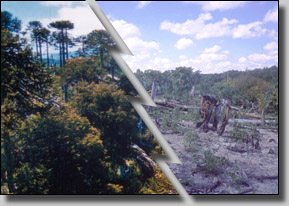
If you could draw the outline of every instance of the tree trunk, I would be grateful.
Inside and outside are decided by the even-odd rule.
[[[35,41],[36,51],[36,55],[38,59],[38,43],[37,36]]]
[[[65,31],[66,45],[66,59],[68,59],[68,39],[67,28]]]
[[[43,62],[42,59],[42,45],[40,37],[39,40],[39,44],[40,58],[40,62],[42,63]]]
[[[193,86],[190,93],[193,98],[195,94],[195,86]]]
[[[59,41],[59,55],[60,63],[60,67],[63,67],[62,56],[62,50],[61,45],[61,41]]]
[[[6,165],[7,177],[7,181],[8,185],[9,193],[13,193],[14,191],[14,181],[13,176],[14,170],[11,149],[11,141],[8,131],[7,133],[7,128],[9,128],[9,127],[6,123],[6,127],[4,133],[4,148],[6,159]],[[4,124],[5,126],[5,123]]]
[[[225,128],[229,121],[230,112],[230,108],[227,104],[225,107],[225,115],[223,119],[222,123],[219,129],[218,134],[219,136],[223,136],[222,135],[225,130]]]
[[[68,101],[68,85],[66,82],[64,86],[65,102],[67,103]]]
[[[62,36],[61,40],[62,44],[62,54],[63,62],[63,66],[65,66],[65,40],[64,35],[64,31],[62,28],[61,32],[61,36]]]
[[[49,59],[49,49],[48,40],[46,41],[46,45],[47,59],[47,66],[48,68],[50,64]]]
[[[155,82],[156,81],[153,81],[151,95],[152,99],[154,100],[156,96],[156,92],[157,86]]]
[[[153,101],[154,101],[156,94],[156,85],[154,80],[153,82],[151,92],[151,97]],[[152,111],[152,107],[150,105],[149,110],[150,113]]]

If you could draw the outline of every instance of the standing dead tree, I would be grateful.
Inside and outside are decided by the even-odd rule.
[[[216,131],[220,137],[223,133],[227,124],[228,124],[231,107],[231,101],[230,99],[226,99],[218,100],[213,97],[207,96],[202,96],[201,101],[200,110],[200,114],[202,114],[204,118],[203,122],[198,122],[196,126],[197,126],[197,128],[201,127],[204,132],[208,132],[209,130],[210,129],[214,131]],[[221,114],[222,109],[226,110],[225,111],[225,114],[221,125],[218,131],[217,132],[218,127],[218,125]],[[209,122],[213,122],[213,127],[209,128]],[[212,115],[213,111],[215,111],[213,119],[212,120]]]
[[[150,90],[152,100],[154,101],[154,100],[156,96],[157,89],[157,85],[155,80],[154,78],[152,85],[152,87],[151,92]],[[149,110],[150,113],[153,109],[150,105]]]

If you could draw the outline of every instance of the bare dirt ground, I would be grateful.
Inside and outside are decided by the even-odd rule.
[[[220,137],[216,132],[210,131],[206,134],[195,127],[195,123],[182,121],[182,124],[193,132],[198,132],[198,137],[193,140],[190,147],[187,146],[187,138],[185,134],[171,133],[167,131],[163,134],[184,165],[174,164],[169,164],[169,166],[189,194],[278,194],[278,132],[267,129],[258,129],[261,138],[258,147],[254,146],[249,142],[237,141],[230,138],[228,132],[233,129],[231,125],[227,125],[225,133]]]

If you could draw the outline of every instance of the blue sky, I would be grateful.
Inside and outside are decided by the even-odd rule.
[[[232,69],[241,70],[260,68],[278,64],[278,1],[259,1],[243,2],[239,1],[213,2],[181,2],[143,2],[139,1],[121,2],[115,2],[97,1],[101,8],[109,18],[135,56],[122,56],[133,71],[151,69],[162,71],[172,69],[178,66],[189,66],[204,73],[218,73]],[[23,22],[23,28],[30,20],[39,20],[45,25],[58,19],[71,20],[75,25],[75,29],[71,32],[71,36],[86,34],[95,29],[103,28],[93,13],[85,2],[5,2],[1,1],[1,9],[9,11]]]

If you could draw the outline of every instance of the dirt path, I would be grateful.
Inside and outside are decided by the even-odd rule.
[[[186,135],[166,133],[162,133],[183,163],[183,165],[173,164],[168,164],[175,175],[183,185],[187,192],[191,194],[278,194],[278,133],[265,129],[258,129],[261,135],[261,139],[258,147],[254,146],[250,143],[242,142],[237,142],[228,136],[228,131],[233,130],[229,124],[225,132],[221,138],[216,133],[212,131],[205,133],[195,129],[194,123],[190,122],[182,122],[193,132],[197,132],[198,136],[191,141],[191,145],[188,146],[188,139],[186,139]]]

